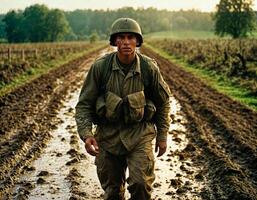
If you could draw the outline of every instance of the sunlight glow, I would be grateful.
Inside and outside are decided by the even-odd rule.
[[[113,9],[117,9],[123,7],[146,8],[153,7],[158,9],[177,10],[184,9],[182,10],[195,9],[201,11],[211,12],[215,11],[215,7],[219,2],[219,0],[178,0],[180,1],[174,0],[104,0],[106,1],[100,0],[75,0],[71,1],[67,0],[54,0],[56,1],[48,0],[0,0],[0,13],[5,13],[12,9],[20,9],[22,10],[29,6],[37,3],[46,5],[50,8],[58,8],[67,11],[67,10],[71,11],[77,9],[108,9],[112,10]],[[257,0],[254,0],[253,6],[254,10],[257,10]]]

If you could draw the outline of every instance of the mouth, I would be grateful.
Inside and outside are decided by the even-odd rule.
[[[122,49],[122,50],[129,51],[131,50],[131,48],[125,47],[123,48]]]

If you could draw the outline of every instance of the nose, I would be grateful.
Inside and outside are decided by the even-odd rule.
[[[128,36],[125,36],[123,41],[125,44],[129,43],[129,39]]]

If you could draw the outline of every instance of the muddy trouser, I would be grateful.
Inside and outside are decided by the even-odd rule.
[[[127,180],[128,184],[129,184],[128,189],[131,196],[130,200],[150,200],[151,198],[152,184],[155,178],[154,171],[154,158],[151,141],[143,144],[138,145],[132,151],[125,155],[114,155],[100,148],[100,152],[96,160],[97,172],[101,185],[105,192],[104,196],[104,200],[124,200],[125,186],[125,177],[126,167],[129,171],[129,176]]]

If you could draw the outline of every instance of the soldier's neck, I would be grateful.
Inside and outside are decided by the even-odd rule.
[[[120,62],[127,65],[127,64],[131,64],[135,59],[135,55],[137,55],[135,53],[127,55],[120,54],[118,51],[118,58]]]

